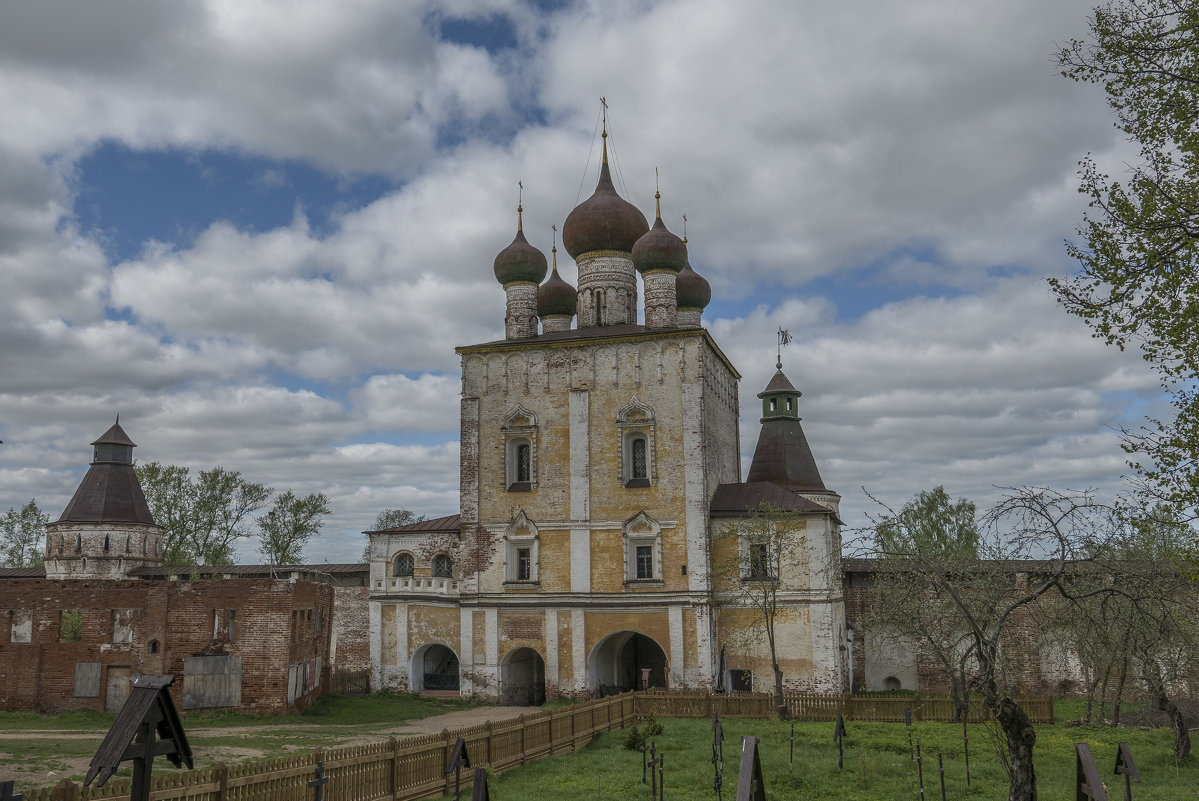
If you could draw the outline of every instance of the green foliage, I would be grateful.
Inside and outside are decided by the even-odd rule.
[[[623,745],[626,750],[640,751],[644,748],[651,738],[655,738],[663,734],[664,728],[651,710],[648,716],[639,720],[626,730]]]
[[[60,613],[60,621],[59,642],[66,643],[76,643],[81,642],[82,632],[82,619],[81,610],[77,609],[63,610]]]
[[[934,556],[961,559],[974,559],[978,557],[979,533],[976,521],[976,508],[974,503],[962,498],[952,501],[942,485],[927,491],[921,491],[898,512],[886,515],[875,525],[873,533],[876,550],[885,556]]]
[[[380,512],[376,517],[371,530],[378,531],[412,524],[426,520],[424,515],[417,515],[410,510],[399,508],[387,508]],[[362,556],[362,561],[369,562],[371,558],[369,536],[364,546]]]
[[[232,563],[236,541],[249,536],[249,518],[267,504],[273,490],[265,485],[247,481],[237,472],[218,467],[199,472],[193,480],[187,467],[152,462],[135,468],[155,522],[164,527],[163,563],[167,565],[219,565]]]
[[[314,493],[300,498],[289,490],[277,496],[269,513],[259,517],[259,552],[271,565],[297,564],[302,562],[304,545],[323,527],[323,518],[330,514],[329,499],[322,493]]]
[[[9,567],[37,567],[43,565],[43,549],[46,525],[49,521],[49,515],[42,512],[37,504],[36,499],[31,499],[18,510],[11,508],[0,517],[0,566]]]
[[[1126,432],[1126,449],[1137,457],[1131,464],[1155,495],[1190,508],[1199,505],[1199,278],[1199,127],[1194,123],[1199,102],[1199,6],[1184,0],[1113,0],[1092,13],[1089,38],[1071,41],[1058,53],[1063,75],[1078,81],[1102,84],[1117,118],[1116,126],[1140,149],[1140,162],[1130,166],[1123,182],[1111,179],[1089,156],[1080,163],[1080,193],[1089,197],[1089,210],[1078,231],[1085,241],[1068,245],[1068,252],[1080,263],[1080,272],[1066,280],[1049,280],[1065,310],[1083,319],[1099,338],[1122,349],[1136,346],[1159,372],[1177,413],[1173,421],[1151,421],[1140,432]]]

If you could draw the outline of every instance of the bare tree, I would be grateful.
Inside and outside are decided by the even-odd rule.
[[[1102,510],[1088,493],[1066,493],[1040,488],[1013,489],[983,517],[975,556],[967,549],[939,547],[944,538],[922,536],[918,530],[903,530],[911,525],[902,514],[889,510],[874,526],[887,536],[875,537],[878,570],[872,614],[875,623],[884,622],[916,641],[920,650],[935,657],[961,692],[972,692],[983,699],[1001,731],[1000,743],[1009,775],[1009,801],[1033,801],[1037,796],[1033,751],[1037,734],[1028,716],[1015,697],[1018,681],[1003,645],[1013,626],[1028,615],[1036,615],[1050,597],[1064,597],[1063,578],[1093,537]]]

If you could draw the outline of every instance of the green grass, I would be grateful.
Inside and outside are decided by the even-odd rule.
[[[735,799],[742,735],[758,735],[767,799],[814,798],[833,799],[919,798],[917,763],[910,759],[907,732],[901,724],[849,722],[843,769],[838,768],[832,723],[795,723],[794,771],[788,767],[790,724],[771,720],[724,719],[724,799]],[[1112,798],[1123,797],[1122,778],[1112,774],[1117,743],[1128,741],[1144,782],[1134,788],[1134,797],[1168,801],[1194,798],[1199,779],[1199,766],[1193,760],[1179,767],[1171,755],[1172,737],[1170,731],[1041,724],[1034,754],[1040,798],[1046,801],[1074,801],[1075,742],[1088,742]],[[649,787],[641,785],[641,753],[624,751],[622,731],[604,734],[579,753],[550,757],[491,779],[491,794],[497,801],[526,797],[600,801],[649,797]],[[961,726],[918,722],[913,733],[921,741],[926,799],[940,798],[937,753],[944,755],[947,798],[999,799],[1007,796],[1007,777],[993,751],[988,734],[982,725],[969,726],[971,785],[966,785]],[[672,801],[713,800],[710,720],[660,719],[666,729],[655,743],[665,757],[666,797]]]

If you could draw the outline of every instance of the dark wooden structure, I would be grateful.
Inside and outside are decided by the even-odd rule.
[[[759,738],[752,736],[742,736],[742,751],[739,769],[738,783],[736,801],[765,801],[764,783],[759,754]]]
[[[176,767],[194,768],[192,752],[168,689],[174,680],[173,676],[143,675],[133,677],[131,691],[90,765],[84,781],[85,786],[96,780],[100,787],[119,769],[121,762],[130,760],[134,762],[130,801],[149,801],[153,759],[162,754]]]
[[[449,758],[445,772],[447,776],[451,772],[455,774],[455,801],[459,801],[461,793],[461,769],[471,767],[470,758],[464,737],[459,737],[456,742]]]
[[[1131,801],[1131,782],[1142,782],[1134,760],[1127,742],[1121,742],[1118,747],[1114,772],[1118,775],[1123,774],[1125,778],[1125,801]]]
[[[1084,743],[1076,743],[1076,801],[1108,801],[1106,790],[1101,780],[1088,744]]]

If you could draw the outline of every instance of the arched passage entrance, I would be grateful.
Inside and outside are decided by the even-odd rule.
[[[431,690],[459,690],[459,663],[456,654],[449,648],[441,644],[430,644],[417,649],[412,656],[409,675],[409,691],[416,692]]]
[[[642,688],[642,669],[649,669],[648,687],[665,687],[667,662],[665,652],[652,638],[633,631],[622,631],[607,636],[594,647],[588,662],[589,685],[592,690],[599,690],[602,694]]]
[[[521,647],[510,651],[501,661],[501,702],[507,705],[526,706],[539,706],[545,702],[545,666],[541,655],[531,648]]]

